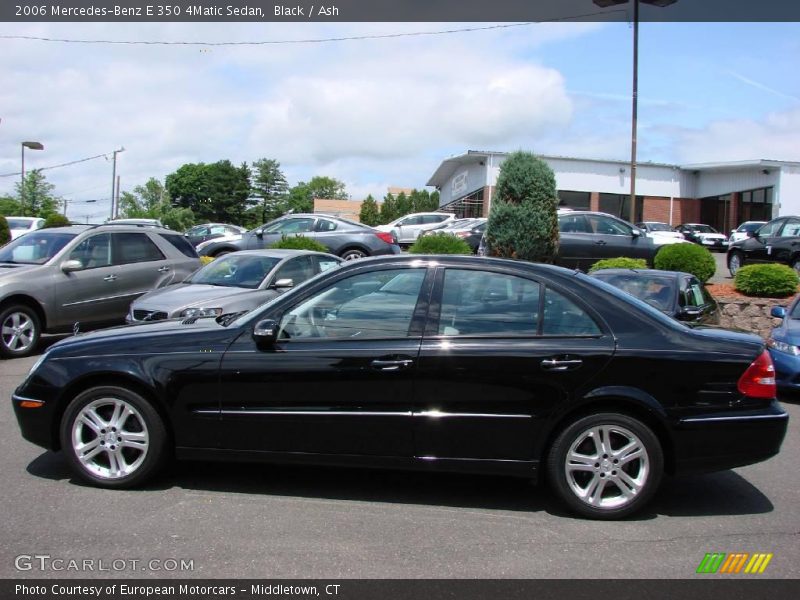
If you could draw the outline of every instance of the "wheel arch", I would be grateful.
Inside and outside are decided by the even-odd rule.
[[[30,308],[35,312],[40,324],[41,330],[42,332],[47,331],[47,318],[44,309],[38,300],[29,295],[17,293],[19,294],[13,294],[0,300],[0,312],[9,306],[18,305],[24,305]]]
[[[337,256],[341,257],[349,251],[353,250],[357,250],[365,253],[366,256],[371,256],[372,254],[371,250],[367,246],[356,243],[350,243],[339,249],[336,253]]]

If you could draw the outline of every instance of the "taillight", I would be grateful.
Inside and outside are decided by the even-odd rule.
[[[393,237],[391,233],[387,232],[376,232],[376,234],[374,234],[384,242],[388,244],[394,244],[395,242]]]
[[[748,368],[739,380],[737,386],[739,391],[746,396],[753,398],[773,399],[777,394],[774,365],[768,351],[765,350]]]

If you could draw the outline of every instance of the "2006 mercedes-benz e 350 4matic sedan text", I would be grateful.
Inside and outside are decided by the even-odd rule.
[[[584,517],[619,518],[641,509],[655,493],[663,473],[725,469],[764,460],[779,452],[789,417],[775,399],[774,369],[760,337],[713,328],[690,328],[616,288],[581,273],[546,265],[486,258],[398,256],[354,261],[310,280],[249,313],[159,322],[80,335],[52,345],[15,392],[13,403],[25,439],[64,452],[75,473],[92,484],[112,488],[135,486],[152,476],[168,454],[197,459],[236,459],[452,470],[513,475],[535,479],[543,472],[564,503]]]

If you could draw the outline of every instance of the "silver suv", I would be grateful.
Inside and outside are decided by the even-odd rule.
[[[74,331],[78,323],[81,329],[123,323],[131,302],[146,292],[184,279],[201,265],[195,250],[184,236],[179,233],[157,228],[122,225],[101,226],[74,226],[39,230],[27,234],[0,248],[0,355],[7,358],[26,356],[34,350],[42,332],[53,333]]]

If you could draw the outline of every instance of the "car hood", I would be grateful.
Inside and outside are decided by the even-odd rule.
[[[683,239],[683,235],[679,232],[665,231],[651,231],[647,234],[656,237],[667,237],[674,238]]]
[[[241,298],[247,295],[264,294],[265,290],[254,290],[246,288],[183,283],[150,291],[136,300],[133,304],[136,309],[158,310],[168,312],[181,308],[197,307],[214,308],[210,303],[214,303],[223,308],[226,300],[234,297]]]
[[[716,233],[697,233],[693,234],[698,238],[705,239],[718,239],[725,240],[726,236],[722,234]]]
[[[0,279],[13,276],[15,274],[19,274],[25,272],[29,272],[33,270],[41,268],[44,265],[32,264],[23,264],[0,262]]]

